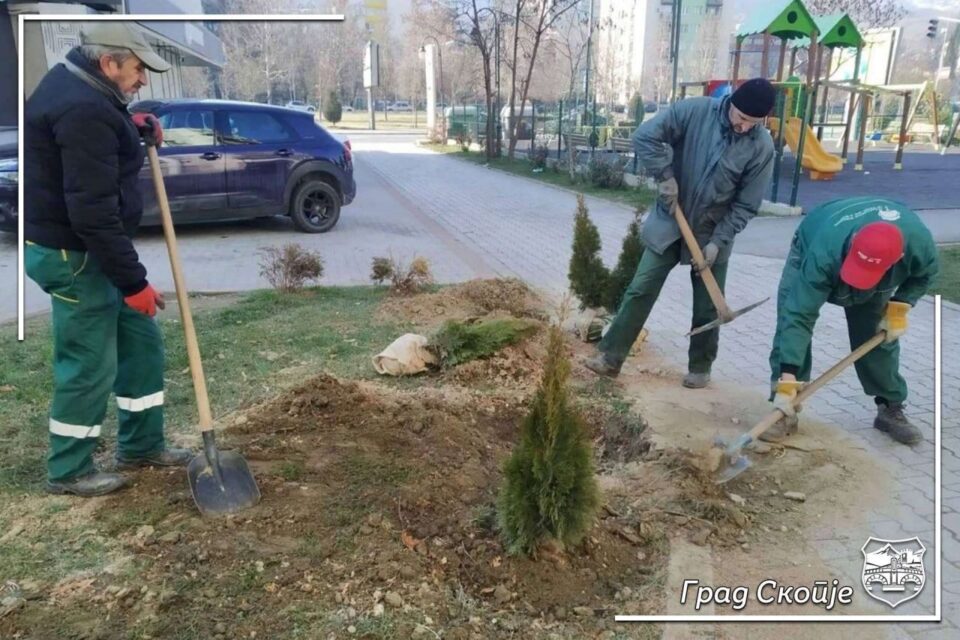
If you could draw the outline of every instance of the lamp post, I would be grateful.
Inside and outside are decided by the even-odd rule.
[[[444,98],[443,83],[442,56],[441,46],[438,40],[433,36],[428,35],[422,39],[420,49],[420,53],[426,55],[426,50],[423,42],[429,38],[435,43],[437,51],[439,66],[439,91],[441,104],[445,104]],[[446,145],[447,133],[445,114],[445,105],[441,110],[441,124],[443,132],[442,135],[443,144]]]
[[[496,84],[496,100],[494,112],[496,135],[496,142],[495,146],[497,158],[501,155],[501,140],[502,134],[501,129],[500,106],[501,95],[500,88],[500,44],[499,19],[496,12],[490,7],[482,7],[477,12],[477,20],[479,24],[479,15],[484,11],[489,11],[494,20],[495,36],[495,62]]]

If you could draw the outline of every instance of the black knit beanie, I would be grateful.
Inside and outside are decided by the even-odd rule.
[[[763,78],[754,78],[744,82],[732,95],[731,102],[739,111],[748,116],[758,118],[767,116],[773,107],[775,100],[775,89],[769,81]]]

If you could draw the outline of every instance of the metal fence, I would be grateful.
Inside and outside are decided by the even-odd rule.
[[[626,119],[626,113],[608,115],[585,113],[581,104],[562,101],[551,103],[529,101],[521,113],[520,105],[515,105],[515,120],[519,120],[517,128],[516,152],[525,155],[533,148],[545,148],[549,157],[566,158],[573,146],[577,162],[587,162],[598,154],[605,156],[613,154],[626,157],[628,171],[638,173],[633,156],[631,137],[637,125],[635,121]],[[487,110],[483,103],[463,103],[449,106],[444,112],[448,138],[458,140],[463,143],[476,142],[486,145]],[[508,107],[503,107],[499,123],[494,121],[494,132],[499,130],[503,149],[509,144],[510,129],[506,112]]]

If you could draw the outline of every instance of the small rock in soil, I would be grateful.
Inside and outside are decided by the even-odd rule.
[[[743,506],[746,504],[746,500],[742,496],[733,493],[729,493],[728,496],[733,503],[739,506]]]
[[[403,605],[403,601],[400,595],[395,592],[386,592],[385,599],[386,603],[393,607],[399,608]]]
[[[169,544],[174,544],[180,541],[182,534],[178,531],[173,531],[163,535],[159,538],[159,542]]]
[[[373,617],[381,617],[384,613],[385,609],[384,604],[378,602],[378,603],[374,605],[373,610]]]
[[[593,616],[594,612],[592,608],[583,606],[578,606],[573,609],[574,614],[581,617],[586,617]]]
[[[782,495],[787,499],[799,502],[804,502],[806,498],[805,494],[801,492],[794,492],[786,492]]]
[[[494,592],[494,598],[498,604],[503,604],[508,603],[512,596],[508,588],[501,584],[497,586]]]

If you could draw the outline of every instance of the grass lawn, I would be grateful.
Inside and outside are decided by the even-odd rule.
[[[942,295],[944,299],[955,303],[960,303],[960,246],[940,247],[940,271],[937,279],[930,293]]]
[[[404,331],[389,322],[377,323],[374,314],[386,291],[371,287],[319,287],[292,294],[282,294],[269,290],[248,293],[229,306],[196,304],[195,321],[212,408],[216,418],[276,394],[309,376],[324,370],[336,375],[358,378],[377,377],[370,364],[370,355],[382,349]],[[9,354],[0,364],[0,484],[0,495],[38,490],[44,478],[48,430],[47,421],[52,382],[49,316],[41,316],[27,323],[28,340],[20,344],[6,331],[0,339],[0,353]],[[196,405],[179,318],[169,307],[160,320],[166,346],[166,416],[169,434],[194,434],[197,422]],[[115,410],[111,400],[101,441],[111,456],[115,439]]]
[[[526,159],[518,158],[511,160],[503,156],[489,162],[490,167],[557,186],[578,191],[591,196],[645,209],[656,200],[656,192],[645,187],[625,187],[618,189],[596,187],[582,178],[572,182],[567,172],[548,168],[538,173],[533,172],[530,164]],[[488,164],[487,158],[480,152],[470,151],[464,152],[456,145],[427,144],[422,146],[437,152],[450,154],[458,158],[482,165]]]
[[[377,111],[375,116],[378,129],[408,128],[426,130],[426,111],[417,111],[416,118],[412,111],[402,112],[389,112]],[[334,125],[322,118],[317,121],[323,126],[338,129],[369,129],[369,116],[366,110],[361,111],[343,112],[341,121]]]

